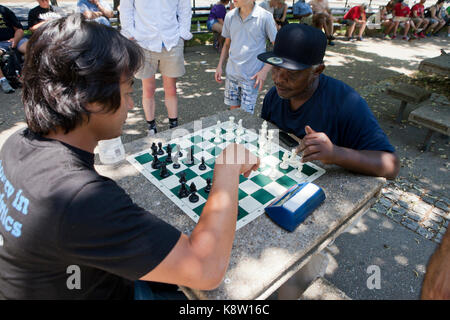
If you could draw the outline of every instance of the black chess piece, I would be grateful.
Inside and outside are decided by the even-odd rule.
[[[190,159],[189,159],[191,164],[194,164],[195,163],[194,156],[194,148],[195,147],[191,146],[190,151]]]
[[[163,155],[164,153],[163,149],[162,148],[162,142],[158,142],[158,147],[157,154],[159,155]]]
[[[184,198],[189,196],[189,192],[186,185],[186,182],[182,182],[181,185],[181,187],[179,191],[178,195],[180,198]]]
[[[190,187],[190,191],[191,193],[189,197],[189,201],[193,203],[195,203],[199,201],[199,196],[196,194],[197,190],[197,189],[194,183],[191,183]]]
[[[154,169],[159,169],[161,166],[161,162],[158,158],[157,155],[152,156],[154,157],[152,162],[151,167]]]
[[[211,178],[207,177],[209,178],[206,178],[206,182],[207,184],[204,189],[205,192],[208,193],[210,192],[211,188]]]
[[[185,183],[187,182],[185,172],[181,172],[180,175],[180,177],[179,182],[181,183]]]
[[[171,144],[168,144],[166,148],[167,153],[172,153],[172,148]]]
[[[169,164],[173,162],[171,154],[171,150],[168,149],[167,152],[167,156],[165,160],[166,163]]]
[[[205,160],[203,156],[201,158],[201,164],[199,166],[199,170],[203,171],[206,170]]]
[[[164,161],[162,164],[161,162],[160,172],[160,176],[161,178],[165,178],[169,176],[170,174],[167,169],[166,167],[166,163]]]
[[[152,157],[153,156],[157,155],[157,147],[155,143],[153,142],[151,146],[152,153]]]

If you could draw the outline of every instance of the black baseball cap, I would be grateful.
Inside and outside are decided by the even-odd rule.
[[[304,24],[299,24],[293,23],[283,26],[278,32],[275,41],[273,51],[264,53],[258,55],[258,59],[266,63],[283,68],[291,70],[303,70],[315,65],[322,63],[327,44],[327,39],[324,33],[318,29]]]

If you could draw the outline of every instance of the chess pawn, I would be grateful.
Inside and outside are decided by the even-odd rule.
[[[299,162],[298,165],[297,171],[295,175],[298,177],[303,177],[303,172],[302,174],[303,167],[303,163]]]
[[[220,134],[221,130],[220,128],[216,128],[215,130],[215,134],[214,143],[221,143],[221,141]]]
[[[287,152],[286,152],[283,154],[282,161],[280,164],[280,169],[286,170],[287,168],[288,170],[289,164],[289,156]]]
[[[201,158],[201,164],[199,166],[199,170],[203,170],[202,171],[206,170],[205,160],[203,156]]]
[[[206,182],[207,184],[204,189],[205,192],[208,193],[210,192],[211,188],[211,178],[207,177],[209,178],[206,178]]]
[[[233,128],[234,124],[235,117],[234,116],[230,116],[229,119],[229,127],[232,128]]]
[[[152,153],[152,157],[153,156],[157,155],[157,147],[154,141],[151,146]]]
[[[165,178],[169,176],[170,175],[166,167],[166,163],[164,161],[162,164],[161,162],[160,175],[161,178]]]
[[[184,198],[189,196],[189,192],[186,185],[186,182],[183,181],[181,184],[181,187],[179,191],[178,195],[180,198]]]
[[[153,160],[151,166],[153,169],[159,169],[161,166],[161,162],[158,158],[157,155],[155,155]]]
[[[158,142],[158,147],[157,154],[159,155],[163,155],[164,153],[164,151],[162,149],[162,142]]]
[[[199,201],[199,197],[197,194],[196,195],[197,189],[194,183],[191,183],[190,188],[191,195],[189,197],[189,201],[193,203],[197,202]]]

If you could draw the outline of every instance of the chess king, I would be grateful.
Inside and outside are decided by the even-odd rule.
[[[399,171],[399,162],[395,152],[364,99],[353,89],[344,83],[322,74],[325,67],[323,60],[327,43],[326,35],[318,29],[302,24],[292,24],[283,27],[277,34],[273,51],[258,55],[258,59],[272,65],[272,78],[275,86],[265,95],[261,114],[262,118],[275,124],[279,129],[295,135],[302,140],[297,152],[303,153],[303,162],[318,160],[328,164],[335,164],[355,172],[394,179]]]
[[[114,29],[97,23],[86,21],[80,13],[47,22],[34,33],[28,43],[28,51],[23,72],[23,100],[28,128],[12,134],[4,144],[0,152],[0,189],[8,191],[0,196],[0,204],[7,214],[1,216],[0,231],[3,240],[0,252],[0,299],[141,299],[184,298],[176,286],[156,287],[147,281],[172,284],[205,290],[213,289],[220,284],[228,266],[237,220],[239,174],[247,176],[260,165],[258,158],[239,145],[230,144],[217,159],[209,196],[197,225],[188,236],[132,202],[130,196],[113,181],[98,174],[94,166],[94,149],[99,141],[120,136],[129,110],[133,108],[132,91],[133,75],[141,66],[143,59],[141,49]],[[79,286],[68,286],[69,266],[77,265]],[[159,150],[153,146],[156,155]]]

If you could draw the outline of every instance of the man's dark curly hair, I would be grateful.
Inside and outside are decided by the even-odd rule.
[[[114,112],[119,108],[121,100],[120,91],[120,83],[131,78],[143,63],[143,55],[139,46],[123,36],[116,30],[98,23],[85,20],[81,14],[74,14],[67,17],[47,22],[34,32],[28,44],[23,71],[23,89],[22,100],[24,104],[27,124],[30,130],[42,136],[61,128],[66,134],[89,119],[90,112],[86,108],[86,104],[96,102],[103,106],[103,112]]]

